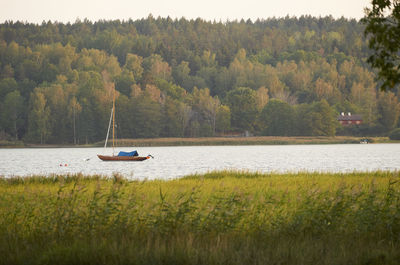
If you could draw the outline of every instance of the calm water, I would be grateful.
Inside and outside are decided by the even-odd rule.
[[[62,148],[40,149],[0,149],[0,175],[7,176],[26,176],[36,174],[53,174],[76,173],[110,175],[117,172],[129,178],[142,179],[170,179],[194,173],[203,173],[211,170],[234,169],[267,172],[288,172],[305,171],[340,172],[386,170],[400,170],[400,144],[347,144],[345,145],[302,145],[240,146],[207,146],[173,147],[149,147],[137,148],[140,155],[152,154],[155,158],[142,162],[103,162],[96,157],[97,154],[106,154],[103,148]],[[126,148],[118,148],[117,150],[130,151],[134,148],[128,147]]]

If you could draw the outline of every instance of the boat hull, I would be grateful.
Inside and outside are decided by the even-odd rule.
[[[149,159],[150,157],[131,156],[109,156],[97,155],[99,159],[101,159],[103,161],[143,161]]]

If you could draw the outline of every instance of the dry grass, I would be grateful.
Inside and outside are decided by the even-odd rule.
[[[328,144],[351,143],[360,143],[360,137],[339,136],[335,137],[290,137],[268,136],[258,136],[256,137],[215,137],[193,138],[165,138],[143,139],[120,139],[117,141],[117,145],[122,146],[163,146],[208,145],[266,145],[289,144]],[[375,142],[382,142],[386,138],[375,138]]]
[[[396,264],[400,257],[400,172],[382,172],[339,174],[317,173],[273,174],[222,171],[167,181],[129,181],[117,175],[111,178],[83,175],[0,179],[0,264]]]
[[[338,144],[359,143],[361,139],[360,137],[345,136],[325,137],[322,136],[318,137],[298,137],[264,136],[257,136],[253,137],[211,137],[189,138],[154,138],[132,139],[120,139],[116,140],[116,146],[136,146],[140,147],[155,146],[179,146],[224,145],[278,145],[301,144]],[[48,148],[57,147],[95,147],[104,146],[104,141],[99,142],[92,144],[77,145],[43,144],[28,144],[21,142],[0,142],[0,148],[9,147],[23,147],[40,148],[44,147]],[[374,143],[396,143],[400,141],[391,140],[387,137],[368,137],[369,140]],[[110,141],[108,145],[112,145]]]

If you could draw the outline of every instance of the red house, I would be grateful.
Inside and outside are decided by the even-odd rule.
[[[350,125],[358,125],[362,124],[363,120],[362,121],[362,116],[357,114],[351,114],[349,111],[346,116],[344,112],[342,112],[340,116],[339,116],[337,120],[339,121],[341,125],[345,126]]]

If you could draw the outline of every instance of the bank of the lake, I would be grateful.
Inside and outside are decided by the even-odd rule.
[[[274,136],[255,136],[251,137],[211,137],[189,138],[166,138],[144,139],[119,139],[116,143],[120,146],[132,146],[132,145],[141,147],[152,146],[206,146],[237,145],[276,145],[321,144],[336,144],[359,143],[362,138],[358,137],[343,136],[331,137],[296,137]],[[386,143],[390,141],[387,137],[375,137],[368,140],[372,143]]]
[[[390,140],[388,137],[365,137],[343,136],[327,137],[323,136],[315,137],[297,137],[275,136],[254,136],[250,137],[209,137],[187,138],[153,138],[131,139],[116,139],[116,146],[136,146],[140,147],[161,146],[189,146],[232,145],[279,145],[302,144],[349,144],[360,143],[360,140],[367,139],[369,143],[398,143],[399,141]],[[104,146],[104,141],[91,144],[81,144],[77,145],[69,144],[44,144],[26,143],[22,141],[10,141],[2,140],[0,143],[0,148],[19,148],[23,147],[32,148],[46,148],[69,147],[99,147]]]
[[[265,174],[240,171],[221,171],[171,180],[131,181],[116,175],[110,178],[78,175],[0,179],[0,264],[396,264],[400,257],[400,172],[332,173]]]

